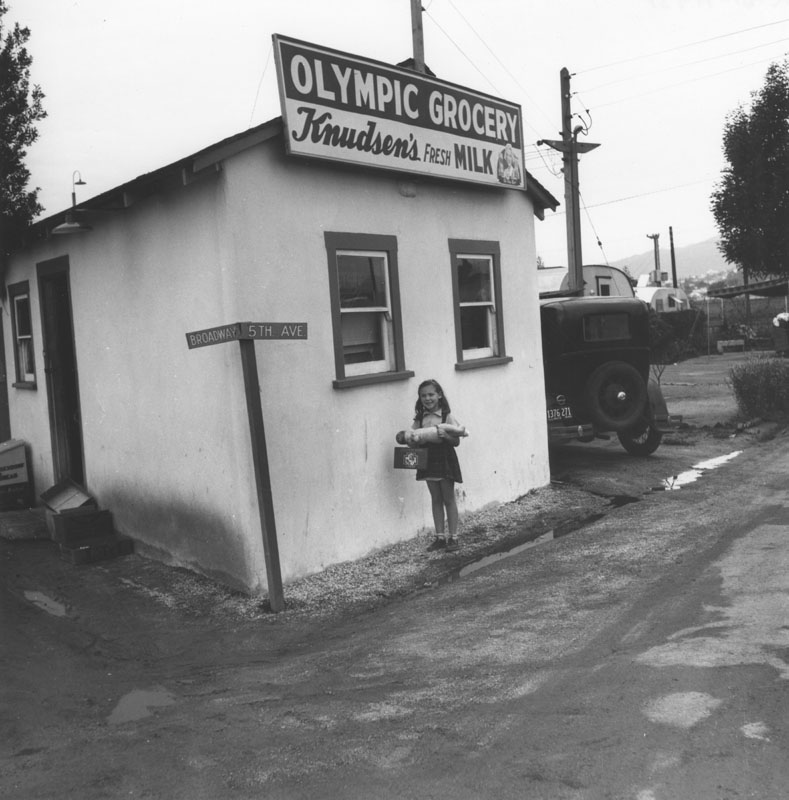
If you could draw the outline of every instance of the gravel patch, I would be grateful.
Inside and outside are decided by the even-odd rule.
[[[363,558],[330,566],[319,573],[284,584],[285,610],[278,614],[270,613],[268,597],[251,597],[231,590],[187,570],[170,569],[166,584],[153,587],[143,574],[125,584],[128,588],[142,591],[155,601],[188,614],[244,620],[259,620],[274,624],[286,624],[292,621],[319,621],[342,614],[366,611],[452,579],[465,566],[487,556],[509,550],[557,528],[571,526],[600,515],[611,506],[608,499],[565,484],[552,483],[509,503],[495,504],[462,517],[459,534],[462,548],[455,553],[427,553],[426,547],[434,536],[431,531],[377,551]],[[142,568],[143,572],[158,569],[151,564]]]

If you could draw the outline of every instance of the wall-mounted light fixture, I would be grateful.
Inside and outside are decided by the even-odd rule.
[[[71,210],[67,211],[65,215],[65,221],[51,230],[53,235],[60,235],[86,232],[92,230],[91,226],[77,221],[74,212],[76,208],[76,185],[86,185],[79,170],[75,170],[72,175],[72,205]]]

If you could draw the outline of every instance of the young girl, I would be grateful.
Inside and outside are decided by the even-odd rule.
[[[457,536],[458,512],[455,496],[455,482],[462,483],[462,476],[455,449],[461,440],[439,427],[437,431],[440,443],[427,443],[428,461],[425,469],[417,470],[416,479],[426,481],[430,493],[436,536],[427,549],[432,552],[444,548],[448,551],[456,551],[459,547]],[[458,422],[450,412],[450,406],[439,383],[431,379],[420,383],[412,429],[435,427],[443,423],[458,426]],[[448,539],[445,533],[445,510],[448,533]]]

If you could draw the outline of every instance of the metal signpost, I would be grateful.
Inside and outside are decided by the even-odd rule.
[[[237,340],[240,346],[257,494],[267,576],[270,606],[273,613],[285,610],[270,475],[260,394],[260,388],[254,346],[254,340],[306,340],[308,335],[308,323],[237,322],[222,326],[186,333],[188,348],[192,349]]]

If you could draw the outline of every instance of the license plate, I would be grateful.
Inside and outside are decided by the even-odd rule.
[[[572,409],[568,406],[563,406],[565,407],[547,409],[547,419],[549,422],[572,418]]]

